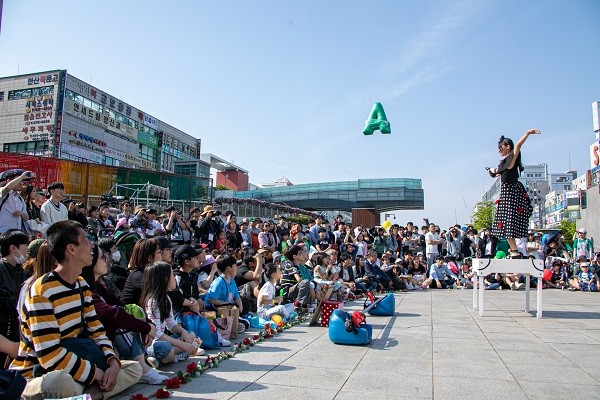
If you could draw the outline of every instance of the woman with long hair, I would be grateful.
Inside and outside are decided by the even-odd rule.
[[[148,349],[151,356],[149,360],[156,368],[160,364],[182,361],[196,354],[195,333],[187,331],[175,321],[171,301],[167,293],[176,288],[176,280],[170,265],[164,262],[156,262],[147,267],[143,277],[143,283],[140,304],[156,328],[156,336]],[[174,336],[169,336],[166,332],[167,328]]]
[[[495,236],[499,238],[505,238],[510,245],[510,258],[522,258],[515,241],[527,236],[529,219],[533,210],[529,196],[523,184],[518,180],[523,168],[521,157],[521,147],[529,136],[533,134],[540,134],[540,130],[530,129],[524,135],[515,145],[511,139],[501,136],[498,145],[498,151],[503,158],[497,168],[488,169],[490,177],[501,177],[501,192],[491,232]]]
[[[150,345],[156,336],[156,327],[148,321],[125,312],[125,305],[111,289],[103,282],[102,277],[108,274],[111,259],[109,253],[95,245],[92,250],[92,264],[83,268],[81,275],[89,285],[92,295],[94,307],[98,318],[105,328],[108,338],[113,341],[115,348],[118,352],[120,359],[139,361],[143,372],[140,382],[158,385],[162,384],[168,377],[159,373],[156,369],[150,367],[145,361],[146,347]]]
[[[227,222],[226,227],[227,248],[234,251],[241,248],[243,240],[240,232],[234,219],[231,219]]]
[[[37,279],[54,270],[57,264],[49,249],[45,239],[39,247],[35,258],[32,257],[32,274],[24,283],[21,289],[17,306],[17,310],[21,310],[26,298],[26,295],[31,286]],[[19,318],[21,315],[19,311]]]
[[[121,300],[126,304],[137,304],[141,305],[140,300],[144,271],[145,267],[156,261],[161,260],[162,252],[158,240],[153,238],[145,238],[139,240],[134,246],[130,260],[129,266],[131,271],[125,283],[121,296]]]
[[[356,255],[359,256],[365,257],[367,253],[368,249],[368,245],[367,244],[364,240],[364,234],[360,231],[356,236],[356,237],[353,244],[357,248],[357,252]]]
[[[29,184],[24,186],[21,192],[21,196],[25,202],[27,211],[29,218],[34,220],[39,223],[41,223],[40,214],[40,208],[34,203],[37,198],[37,194],[35,186]]]

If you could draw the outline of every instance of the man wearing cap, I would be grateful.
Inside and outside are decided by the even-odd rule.
[[[162,224],[157,220],[157,209],[146,209],[146,214],[148,219],[146,233],[147,237],[154,237],[161,236],[165,234]],[[152,225],[152,229],[149,228],[150,225]]]
[[[574,234],[573,247],[573,259],[578,260],[581,256],[585,256],[586,259],[591,259],[593,256],[593,245],[592,240],[586,238],[587,232],[585,228],[581,228]]]
[[[173,271],[177,285],[176,288],[168,293],[171,300],[174,313],[177,314],[190,311],[198,314],[204,307],[203,301],[201,300],[197,281],[199,261],[198,257],[202,252],[195,249],[190,245],[185,244],[179,247],[175,253],[175,260],[180,268]]]
[[[134,217],[130,219],[129,228],[133,231],[137,232],[140,236],[144,238],[146,234],[147,229],[152,229],[153,225],[149,221],[146,213],[146,209],[144,207],[137,205],[134,210]]]
[[[163,226],[165,231],[168,236],[169,234],[171,239],[179,243],[183,243],[183,239],[182,230],[186,229],[186,225],[182,218],[181,213],[175,210],[175,207],[171,206],[165,209],[165,214],[166,212],[168,218],[163,221]]]
[[[51,225],[57,222],[68,220],[68,211],[65,205],[61,203],[64,191],[64,185],[60,182],[54,182],[47,187],[50,197],[41,207],[40,213],[41,215],[41,219],[45,224]]]
[[[4,233],[10,229],[17,229],[21,231],[23,222],[29,219],[26,205],[20,194],[24,183],[34,178],[34,174],[30,171],[16,170],[9,170],[4,172],[0,176],[0,191],[0,233]]]
[[[173,265],[172,253],[171,249],[177,246],[167,238],[163,236],[159,236],[154,238],[159,242],[159,247],[162,252],[161,255],[161,261],[165,262],[171,265]]]
[[[199,243],[208,244],[210,250],[215,248],[216,239],[220,231],[220,225],[213,217],[215,212],[212,206],[208,205],[209,206],[205,206],[203,212],[201,213],[202,219],[197,226],[195,232],[194,237],[198,239]]]

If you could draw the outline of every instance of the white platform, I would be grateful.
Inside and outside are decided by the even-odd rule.
[[[520,259],[473,259],[473,271],[475,275],[473,294],[473,310],[479,310],[480,316],[484,316],[484,277],[492,273],[516,273],[526,275],[525,306],[525,312],[529,312],[530,298],[530,276],[534,276],[538,278],[537,300],[537,318],[542,318],[542,280],[544,269],[542,260]]]

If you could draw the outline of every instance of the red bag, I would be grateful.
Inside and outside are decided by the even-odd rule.
[[[344,301],[328,300],[323,303],[321,318],[321,327],[328,327],[329,321],[331,315],[335,309],[344,310]]]

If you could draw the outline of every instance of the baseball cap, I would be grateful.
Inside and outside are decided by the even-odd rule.
[[[200,251],[198,251],[191,246],[186,244],[179,247],[175,252],[174,256],[177,261],[180,262],[187,259],[198,256],[200,253]]]
[[[28,246],[28,254],[29,258],[36,258],[38,254],[39,248],[46,240],[44,239],[34,239]]]
[[[587,234],[587,232],[585,228],[582,228],[578,230],[578,233]]]
[[[168,249],[166,248],[171,248],[175,247],[175,244],[173,243],[165,237],[163,236],[159,236],[154,238],[159,242],[159,246],[161,250]]]
[[[10,169],[5,171],[0,174],[0,182],[6,181],[8,179],[13,179],[18,177],[22,175],[25,171],[26,170],[20,169]],[[23,183],[37,178],[34,177],[31,177],[23,179]]]

